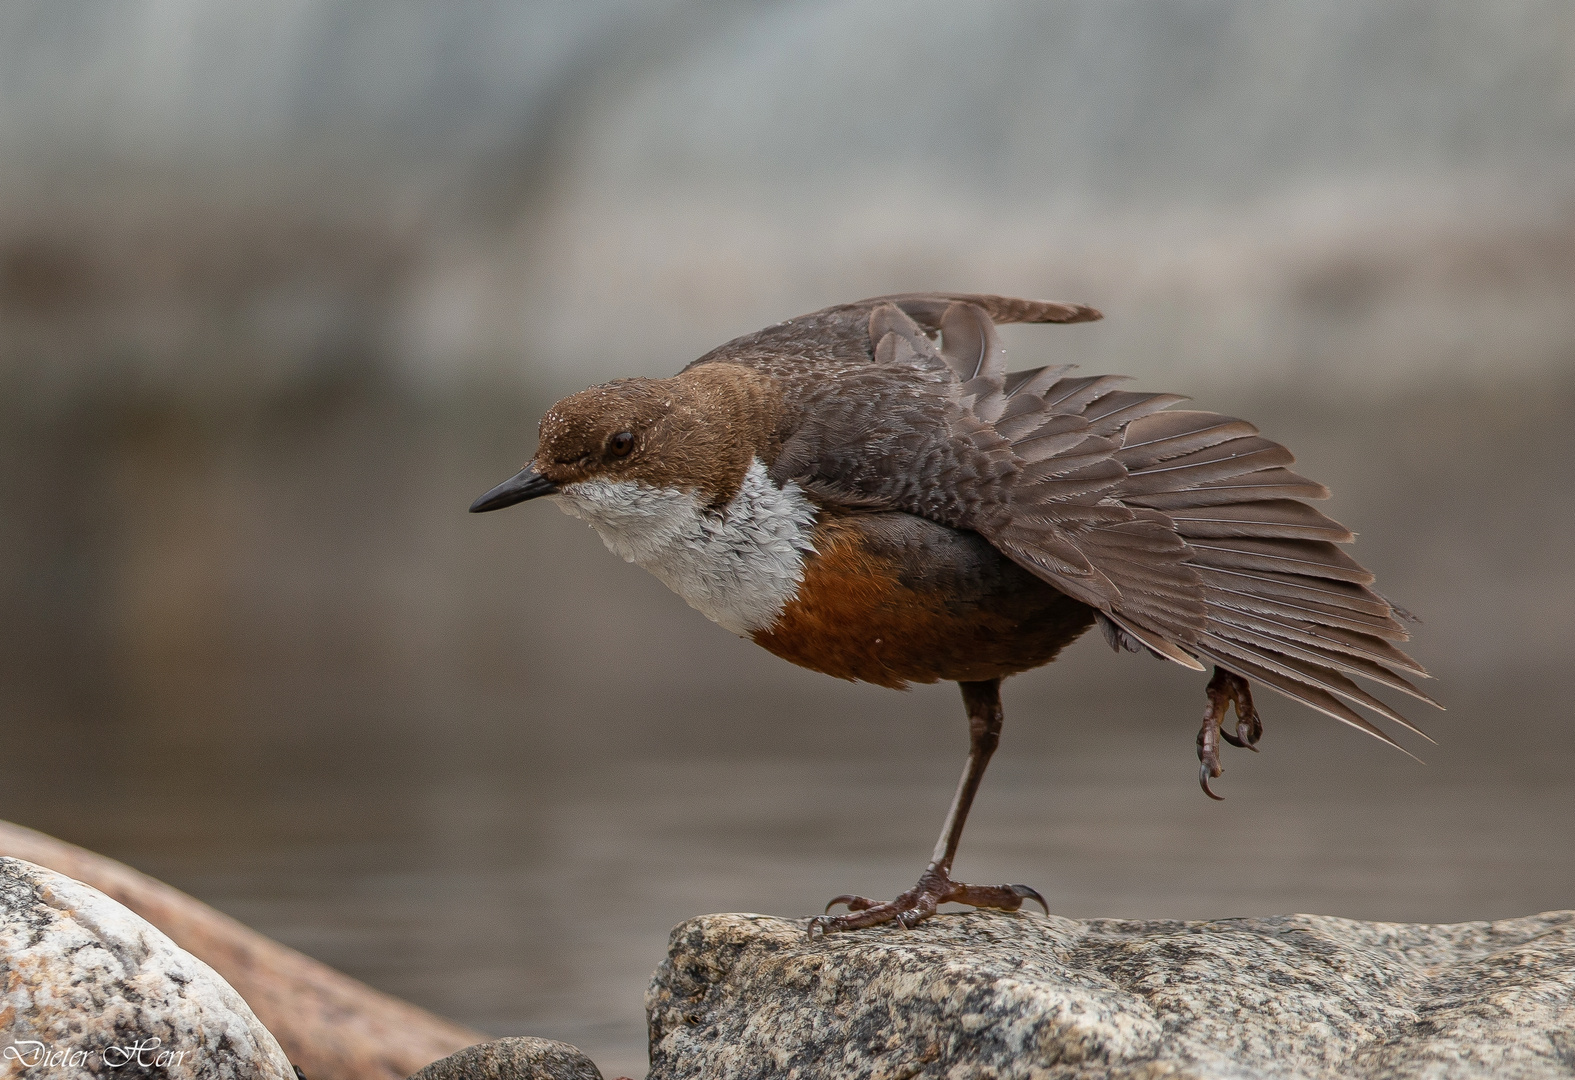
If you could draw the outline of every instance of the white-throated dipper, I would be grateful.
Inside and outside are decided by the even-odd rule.
[[[830,307],[728,342],[667,379],[621,379],[560,400],[541,421],[539,448],[526,468],[473,503],[475,513],[545,496],[595,528],[611,551],[647,569],[708,618],[796,664],[837,677],[895,687],[948,679],[960,683],[971,734],[967,764],[931,860],[914,888],[889,902],[839,895],[849,914],[812,919],[811,935],[892,921],[912,926],[945,902],[1012,910],[1041,895],[1025,885],[976,886],[952,881],[950,871],[968,811],[1002,730],[1001,680],[1043,664],[1096,623],[1113,648],[1154,654],[1200,672],[1213,665],[1197,748],[1203,790],[1220,774],[1218,739],[1253,748],[1263,731],[1248,683],[1254,680],[1390,743],[1352,704],[1417,730],[1349,677],[1354,674],[1436,705],[1402,675],[1427,673],[1394,644],[1408,639],[1398,609],[1368,587],[1374,577],[1338,547],[1354,535],[1304,501],[1327,497],[1328,489],[1289,470],[1293,455],[1238,418],[1169,408],[1183,397],[1118,390],[1122,376],[1073,377],[1064,366],[1008,373],[996,323],[1078,323],[1102,317],[1090,307],[980,295],[907,294]],[[1221,727],[1232,706],[1235,731]]]

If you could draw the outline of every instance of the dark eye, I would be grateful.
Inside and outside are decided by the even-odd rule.
[[[629,432],[621,432],[614,435],[609,441],[608,447],[611,454],[617,457],[627,457],[633,448],[635,440],[633,434]]]

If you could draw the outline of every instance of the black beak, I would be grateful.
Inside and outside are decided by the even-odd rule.
[[[535,498],[555,493],[559,489],[555,483],[536,472],[530,464],[508,480],[483,494],[470,507],[470,513],[481,513],[506,507]]]

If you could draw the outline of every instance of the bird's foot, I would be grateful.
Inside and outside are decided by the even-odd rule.
[[[1209,780],[1221,776],[1223,771],[1218,754],[1218,739],[1223,738],[1232,745],[1254,750],[1263,733],[1263,725],[1252,700],[1250,685],[1246,679],[1217,666],[1206,690],[1208,701],[1202,726],[1197,737],[1197,751],[1200,762],[1199,778],[1202,789],[1211,799],[1222,800],[1209,786]],[[1227,710],[1233,706],[1237,717],[1234,734],[1222,727]]]
[[[951,881],[946,871],[932,865],[924,873],[914,887],[890,901],[883,902],[847,893],[834,898],[826,905],[826,911],[839,904],[846,905],[850,913],[838,916],[824,914],[809,920],[808,932],[811,940],[832,933],[894,922],[909,929],[934,915],[940,904],[950,902],[1008,911],[1017,911],[1025,900],[1034,900],[1048,913],[1048,907],[1042,896],[1031,887],[1019,884],[981,886]]]

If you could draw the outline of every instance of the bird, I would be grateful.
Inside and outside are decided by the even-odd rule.
[[[1354,534],[1309,504],[1330,491],[1290,470],[1293,454],[1245,420],[1175,406],[1186,397],[1124,389],[1125,376],[1074,374],[1072,364],[1009,372],[997,326],[1010,323],[1075,324],[1104,317],[1087,305],[962,293],[913,293],[869,298],[790,319],[719,346],[668,378],[623,378],[570,395],[546,411],[532,460],[469,507],[477,514],[544,497],[591,526],[613,553],[648,570],[705,617],[793,663],[835,677],[895,688],[946,680],[959,683],[969,729],[969,755],[930,861],[913,887],[888,902],[842,893],[807,924],[811,938],[894,922],[911,928],[947,902],[1010,911],[1045,898],[1027,884],[973,885],[951,877],[965,821],[1003,728],[1002,679],[1043,666],[1094,626],[1115,650],[1146,654],[1210,675],[1196,745],[1202,791],[1221,775],[1220,741],[1256,750],[1264,728],[1251,693],[1256,682],[1394,746],[1400,745],[1353,705],[1428,737],[1400,713],[1354,682],[1353,675],[1442,707],[1410,681],[1431,676],[1401,649],[1413,617],[1370,588],[1375,578],[1343,549]]]

